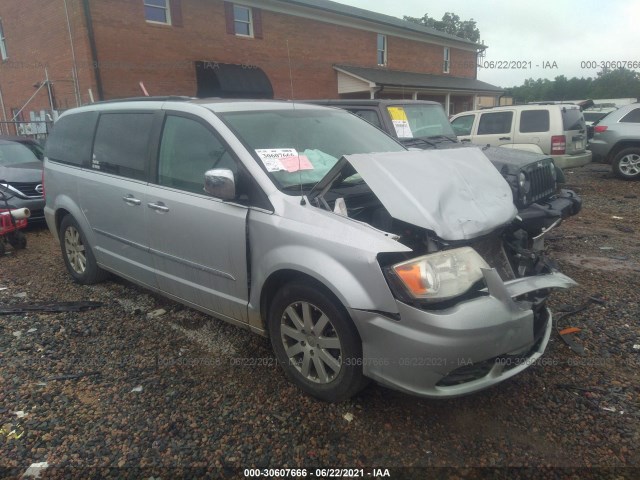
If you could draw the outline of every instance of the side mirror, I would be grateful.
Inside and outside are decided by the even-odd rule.
[[[205,172],[204,191],[214,197],[224,200],[232,200],[236,198],[235,180],[233,172],[228,169],[213,169]]]

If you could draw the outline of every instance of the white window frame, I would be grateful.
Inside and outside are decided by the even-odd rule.
[[[3,61],[8,59],[8,55],[7,53],[5,37],[3,24],[2,23],[2,18],[0,18],[0,52],[1,60]]]
[[[383,34],[378,34],[376,40],[377,56],[378,66],[387,66],[387,53],[388,49],[387,40],[387,36]],[[383,40],[383,46],[382,50],[378,46],[381,36]],[[382,59],[383,63],[380,63],[380,53],[382,52]]]
[[[150,20],[146,18],[146,11],[145,14],[145,19],[147,23],[166,25],[171,25],[171,17],[170,0],[164,0],[164,7],[151,4],[147,3],[147,0],[143,0],[143,8],[149,7],[155,9],[164,10],[165,12],[166,21],[165,22],[154,20]]]
[[[443,73],[450,73],[450,48],[448,47],[444,47],[443,50]]]
[[[253,12],[251,7],[245,6],[246,5],[233,4],[233,8],[234,16],[233,20],[234,24],[234,31],[235,35],[243,37],[249,37],[254,38]],[[248,11],[248,15],[249,21],[241,20],[237,19],[235,13],[237,8],[244,9]],[[236,23],[248,24],[249,28],[249,34],[247,35],[243,33],[238,33],[236,27]]]

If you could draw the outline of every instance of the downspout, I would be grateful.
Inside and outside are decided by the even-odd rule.
[[[371,92],[371,96],[370,94],[371,99],[375,99],[377,94],[381,93],[384,89],[384,85],[378,87],[378,89],[374,91],[372,88]]]
[[[89,0],[83,0],[83,4],[89,40],[92,59],[92,63],[94,67],[98,100],[104,100],[104,95],[99,63],[92,19],[90,9]]]

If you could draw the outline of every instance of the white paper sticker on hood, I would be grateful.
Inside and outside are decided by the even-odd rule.
[[[432,150],[349,155],[345,157],[359,173],[392,216],[399,220],[434,231],[443,240],[461,240],[474,238],[488,233],[511,222],[517,213],[509,185],[478,147],[459,149]]]

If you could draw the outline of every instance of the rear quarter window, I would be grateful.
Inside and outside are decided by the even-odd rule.
[[[98,112],[81,112],[83,113],[72,114],[64,116],[56,122],[51,133],[48,138],[46,143],[45,154],[50,160],[73,165],[84,166],[90,166],[91,152],[93,137],[98,116]]]
[[[632,110],[620,119],[619,121],[625,123],[640,123],[640,107],[633,110]]]
[[[143,180],[147,178],[147,158],[154,113],[103,113],[100,117],[97,129],[91,165],[92,169],[123,176],[134,179]]]
[[[526,110],[521,112],[519,130],[521,133],[540,132],[548,132],[550,127],[550,119],[548,110]]]

